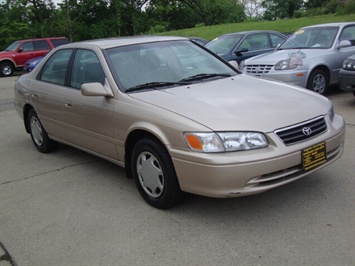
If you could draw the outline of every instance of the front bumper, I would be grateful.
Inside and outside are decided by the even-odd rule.
[[[212,154],[203,154],[186,151],[176,150],[170,151],[172,155],[173,161],[180,185],[183,191],[204,196],[221,198],[242,196],[260,193],[268,190],[291,182],[309,174],[337,160],[341,155],[344,149],[345,129],[345,121],[339,116],[335,116],[332,123],[328,120],[328,130],[324,133],[318,136],[303,142],[286,147],[274,133],[269,133],[268,138],[270,144],[268,148],[258,150],[228,153]],[[303,170],[301,151],[311,146],[325,141],[326,145],[327,161],[323,164],[308,171]]]
[[[273,80],[280,81],[284,82],[288,84],[303,87],[305,88],[307,85],[307,75],[308,71],[306,70],[282,70],[278,71],[278,70],[271,69],[268,73],[247,73],[249,72],[243,70],[244,73],[249,75],[256,76]]]
[[[355,71],[353,71],[341,69],[339,73],[339,86],[342,90],[350,92],[355,92]]]

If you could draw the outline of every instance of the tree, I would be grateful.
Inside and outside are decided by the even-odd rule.
[[[21,5],[20,1],[9,1],[9,0],[0,6],[0,50],[4,49],[14,41],[16,40],[30,37],[29,30],[28,18],[29,10],[26,6]]]
[[[240,3],[244,10],[245,14],[248,18],[258,18],[262,15],[264,8],[263,10],[262,4],[262,0],[240,0]]]
[[[231,0],[181,0],[179,1],[192,9],[196,15],[198,15],[202,23],[207,26],[210,25],[225,23],[232,22],[239,22],[243,21],[245,17],[243,8],[238,2]]]
[[[278,18],[293,17],[294,12],[303,8],[304,6],[304,1],[302,0],[263,0],[262,3],[262,7],[265,8],[264,18],[268,20],[274,20]]]

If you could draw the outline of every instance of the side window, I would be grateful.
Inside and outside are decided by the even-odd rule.
[[[49,50],[51,49],[48,42],[45,40],[37,40],[39,41],[34,41],[34,46],[35,50]]]
[[[275,34],[269,34],[271,41],[272,48],[276,48],[277,46],[278,45],[283,43],[284,41],[284,39],[279,36]]]
[[[262,33],[260,34],[254,34],[250,35],[245,38],[244,42],[247,42],[249,45],[249,51],[253,51],[265,49],[269,48],[267,34]]]
[[[355,44],[355,26],[350,26],[345,28],[344,27],[343,31],[340,36],[339,41],[345,40],[349,40],[351,43],[353,47]]]
[[[80,89],[81,85],[85,83],[99,82],[104,86],[105,80],[105,75],[103,71],[102,67],[96,55],[93,51],[89,50],[79,49],[76,53],[74,59],[73,65],[70,85],[75,88]]]
[[[57,47],[61,45],[69,43],[69,40],[67,39],[50,39],[50,40],[55,48],[56,47]]]
[[[33,43],[32,41],[27,41],[29,42],[24,42],[21,47],[22,48],[22,52],[27,52],[32,51],[34,50]]]
[[[239,49],[240,50],[247,49],[249,51],[251,46],[250,45],[247,39],[244,39],[239,46],[238,50]]]
[[[68,63],[73,50],[70,49],[64,49],[66,50],[61,50],[52,55],[50,58],[45,64],[42,69],[42,71],[39,79],[43,81],[44,81],[61,85],[64,85],[65,83],[66,72],[68,67]]]

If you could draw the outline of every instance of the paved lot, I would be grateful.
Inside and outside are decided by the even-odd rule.
[[[234,199],[212,199],[190,195],[180,207],[165,211],[157,210],[147,205],[141,198],[132,181],[125,177],[124,170],[115,165],[64,145],[57,151],[47,155],[37,152],[13,107],[13,84],[16,77],[0,79],[0,240],[18,266],[31,265],[41,266],[56,265],[355,265],[355,221],[354,217],[355,203],[355,183],[354,179],[355,163],[355,98],[351,93],[335,92],[328,96],[334,103],[336,112],[344,116],[347,122],[346,149],[341,159],[316,173],[293,183],[259,195]]]

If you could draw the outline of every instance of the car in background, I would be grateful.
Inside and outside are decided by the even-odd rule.
[[[134,179],[138,190],[145,201],[156,208],[164,209],[176,206],[184,197],[185,192],[211,197],[228,198],[259,193],[284,185],[312,173],[337,160],[344,150],[345,123],[342,117],[335,114],[331,102],[321,95],[296,87],[243,75],[224,60],[187,38],[162,36],[143,36],[122,38],[94,40],[69,44],[51,51],[32,72],[20,76],[14,85],[15,108],[23,120],[25,130],[30,134],[34,145],[39,152],[46,153],[55,149],[57,142],[65,143],[125,167],[127,176]]]
[[[42,56],[47,53],[54,48],[64,44],[69,43],[68,39],[64,37],[52,37],[50,38],[43,38],[33,39],[19,40],[14,42],[3,51],[0,52],[0,76],[6,77],[13,75],[14,71],[19,71],[23,70],[24,64],[29,60],[37,57]]]
[[[279,47],[272,53],[258,56],[245,60],[240,67],[244,73],[251,75],[277,80],[309,89],[320,94],[325,95],[330,85],[339,83],[338,75],[344,60],[355,52],[355,22],[348,22],[346,23],[329,23],[305,27],[298,30]]]
[[[40,62],[45,56],[44,54],[43,56],[37,57],[29,60],[24,64],[23,71],[26,72],[31,72]]]
[[[355,97],[355,53],[351,56],[344,60],[342,69],[339,72],[339,86],[342,90],[346,91],[353,92],[353,93]]]
[[[284,42],[287,38],[286,36],[280,33],[275,31],[261,30],[257,30],[253,31],[248,31],[225,34],[215,38],[204,46],[225,60],[229,62],[235,62],[239,64],[242,61],[246,59],[260,54],[267,53],[274,51],[277,46]]]

